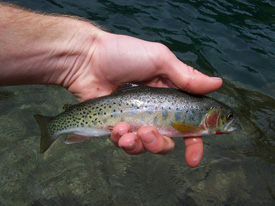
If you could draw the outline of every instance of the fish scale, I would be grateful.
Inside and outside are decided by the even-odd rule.
[[[191,95],[177,89],[165,88],[157,88],[141,85],[125,84],[118,88],[110,95],[89,100],[79,104],[64,107],[65,111],[54,117],[47,117],[36,114],[35,118],[39,125],[41,130],[41,153],[45,152],[49,147],[60,135],[65,134],[70,135],[65,142],[72,143],[81,142],[92,137],[96,137],[110,135],[114,126],[120,122],[124,122],[128,123],[132,132],[136,132],[140,127],[148,125],[153,126],[163,135],[174,137],[185,137],[190,136],[209,135],[218,133],[227,133],[233,131],[233,125],[236,119],[235,115],[229,107],[213,99],[203,96],[199,96]],[[229,115],[231,119],[225,119]]]

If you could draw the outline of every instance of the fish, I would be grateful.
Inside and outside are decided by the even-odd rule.
[[[152,126],[156,128],[160,134],[171,137],[180,137],[203,136],[229,133],[235,130],[234,124],[237,118],[236,114],[231,108],[220,102],[209,97],[201,95],[194,95],[186,93],[178,89],[170,88],[160,88],[137,84],[126,83],[120,86],[109,95],[91,99],[81,103],[73,105],[65,105],[63,109],[66,110],[54,117],[48,117],[36,113],[34,117],[39,126],[41,131],[40,148],[40,153],[44,153],[59,136],[66,135],[65,143],[79,143],[94,137],[100,137],[110,135],[115,125],[120,122],[126,122],[130,127],[130,131],[136,133],[138,129],[144,126]]]

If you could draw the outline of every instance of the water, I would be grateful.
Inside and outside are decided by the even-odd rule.
[[[275,199],[275,91],[275,1],[242,0],[228,1],[187,1],[107,1],[37,0],[21,1],[11,1],[28,8],[50,13],[61,13],[81,16],[94,21],[112,32],[129,35],[148,40],[161,42],[166,45],[183,61],[209,75],[222,77],[225,81],[223,87],[211,96],[224,102],[236,110],[242,123],[241,129],[229,135],[208,137],[204,138],[204,156],[199,167],[192,169],[187,167],[184,161],[184,146],[181,139],[176,139],[176,147],[174,152],[165,156],[147,154],[131,156],[114,147],[107,138],[95,139],[78,145],[64,145],[61,140],[54,144],[46,154],[40,156],[39,151],[40,131],[32,116],[36,113],[55,115],[62,111],[63,104],[76,102],[75,98],[63,88],[48,86],[0,87],[0,156],[0,205],[274,205]]]

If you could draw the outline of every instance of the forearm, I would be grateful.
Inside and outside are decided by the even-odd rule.
[[[61,16],[48,16],[6,6],[0,4],[0,85],[36,84],[53,84],[65,86],[66,82],[74,72],[74,68],[85,60],[83,54],[89,52],[92,48],[93,43],[97,37],[99,29],[87,22]]]

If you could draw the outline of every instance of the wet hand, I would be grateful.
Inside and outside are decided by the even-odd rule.
[[[207,76],[178,60],[174,54],[164,45],[157,43],[149,42],[123,35],[117,35],[99,31],[98,37],[93,43],[88,53],[84,54],[83,63],[78,63],[78,68],[74,68],[74,72],[68,81],[63,81],[68,84],[63,86],[75,94],[79,101],[84,101],[88,99],[110,94],[115,87],[126,82],[136,82],[159,87],[169,87],[178,88],[187,92],[195,94],[202,94],[211,92],[219,88],[222,84],[222,79]],[[139,154],[147,151],[159,154],[165,154],[171,152],[174,148],[174,142],[171,138],[160,135],[156,129],[152,127],[146,127],[140,128],[137,134],[131,133],[129,126],[125,123],[119,123],[114,129],[111,136],[112,141],[129,154]],[[201,137],[184,138],[186,149],[185,155],[187,164],[191,167],[196,167],[199,163],[202,157],[203,149],[203,145]]]
[[[174,150],[175,145],[173,139],[169,137],[160,135],[154,127],[148,126],[143,127],[138,130],[137,134],[131,133],[129,125],[123,122],[121,122],[115,126],[111,136],[111,140],[119,147],[123,149],[127,153],[132,155],[136,154],[140,154],[148,151],[155,154],[166,154]],[[184,138],[185,143],[186,147],[185,156],[186,162],[189,167],[194,167],[198,166],[201,160],[203,153],[203,143],[201,137],[191,137],[189,138]]]
[[[164,136],[160,135],[156,129],[154,127],[148,126],[143,127],[138,130],[137,134],[132,133],[131,134],[129,125],[127,123],[121,122],[115,126],[110,139],[127,153],[130,154],[138,154],[143,153],[147,151],[150,151],[151,153],[160,154],[166,154],[174,149],[174,141],[169,137]]]
[[[160,87],[172,87],[196,94],[202,94],[214,91],[220,87],[222,83],[221,78],[213,78],[203,74],[182,62],[163,44],[145,41],[127,36],[108,33],[85,21],[69,18],[38,14],[6,6],[0,6],[1,13],[5,21],[1,21],[1,47],[3,52],[0,56],[1,68],[0,85],[39,84],[60,85],[67,89],[77,97],[79,101],[83,101],[101,96],[110,94],[114,87],[126,82],[139,83]],[[147,151],[160,154],[165,154],[173,150],[175,144],[171,138],[162,136],[152,127],[143,127],[135,134],[130,133],[127,125],[119,124],[113,130],[112,139],[115,142],[129,154],[137,154]],[[192,167],[198,165],[201,158],[203,149],[201,138],[185,138],[187,164]],[[17,39],[22,39],[20,49],[17,48]],[[23,24],[25,29],[21,30]]]
[[[180,61],[164,44],[150,42],[127,36],[111,34],[102,31],[98,33],[98,38],[93,43],[90,50],[83,54],[81,58],[83,62],[79,62],[70,74],[63,82],[65,82],[64,86],[70,91],[75,94],[79,101],[84,101],[88,99],[110,94],[115,87],[127,82],[147,84],[149,86],[178,88],[184,91],[195,94],[203,94],[211,92],[219,88],[222,84],[222,80],[219,78],[207,76]]]

